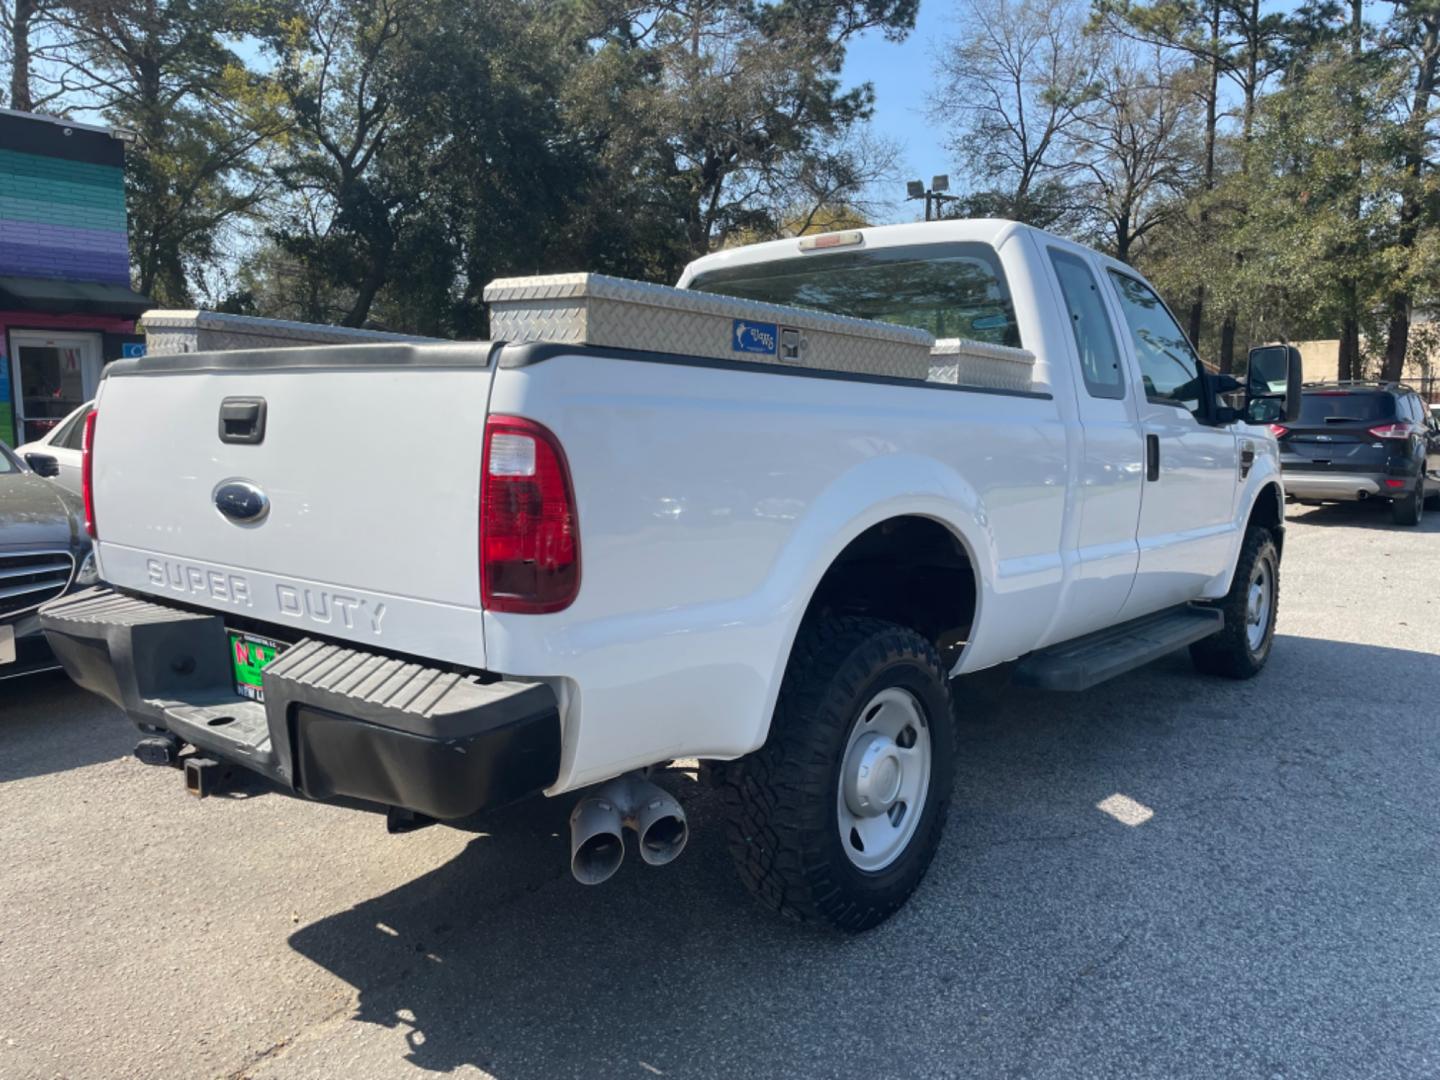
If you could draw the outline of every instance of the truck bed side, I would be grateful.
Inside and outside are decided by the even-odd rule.
[[[527,363],[536,350],[502,349],[489,411],[534,418],[558,434],[570,460],[579,507],[584,581],[574,605],[555,617],[485,613],[488,663],[509,675],[564,676],[570,711],[584,710],[584,724],[566,733],[559,790],[667,756],[736,757],[763,741],[779,678],[805,606],[832,560],[858,535],[883,520],[913,515],[939,522],[965,545],[979,578],[978,621],[998,594],[1008,594],[1004,618],[988,623],[965,667],[979,667],[1028,649],[1051,621],[1062,577],[1061,538],[1067,491],[1067,433],[1053,397],[935,387],[931,384],[732,369],[711,363],[617,358],[582,349]]]

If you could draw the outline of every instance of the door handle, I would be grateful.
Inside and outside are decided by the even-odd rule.
[[[263,442],[267,410],[265,398],[256,397],[227,397],[222,401],[219,412],[219,437],[221,442],[236,444],[257,444]]]
[[[1160,444],[1158,435],[1152,434],[1145,435],[1146,443],[1146,481],[1158,481],[1160,474]]]

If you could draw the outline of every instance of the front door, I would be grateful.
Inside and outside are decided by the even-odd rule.
[[[10,335],[18,443],[28,443],[41,438],[80,405],[94,397],[101,373],[101,336],[97,334],[13,330]]]
[[[1226,569],[1233,549],[1239,469],[1237,438],[1233,429],[1202,423],[1200,363],[1196,353],[1160,298],[1140,279],[1113,268],[1107,272],[1127,328],[1135,364],[1144,389],[1139,401],[1141,430],[1145,440],[1146,464],[1138,531],[1139,567],[1122,615],[1131,619],[1198,597],[1206,583]]]

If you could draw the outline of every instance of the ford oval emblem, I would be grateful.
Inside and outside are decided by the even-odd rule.
[[[255,484],[242,480],[227,480],[217,486],[213,493],[213,500],[217,509],[227,520],[242,525],[254,525],[264,520],[270,510],[270,502],[265,493]]]

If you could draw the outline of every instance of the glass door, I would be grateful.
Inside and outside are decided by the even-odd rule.
[[[16,383],[13,389],[19,441],[24,444],[41,438],[74,410],[94,396],[99,380],[101,364],[100,334],[53,334],[40,331],[15,331],[10,333]]]

